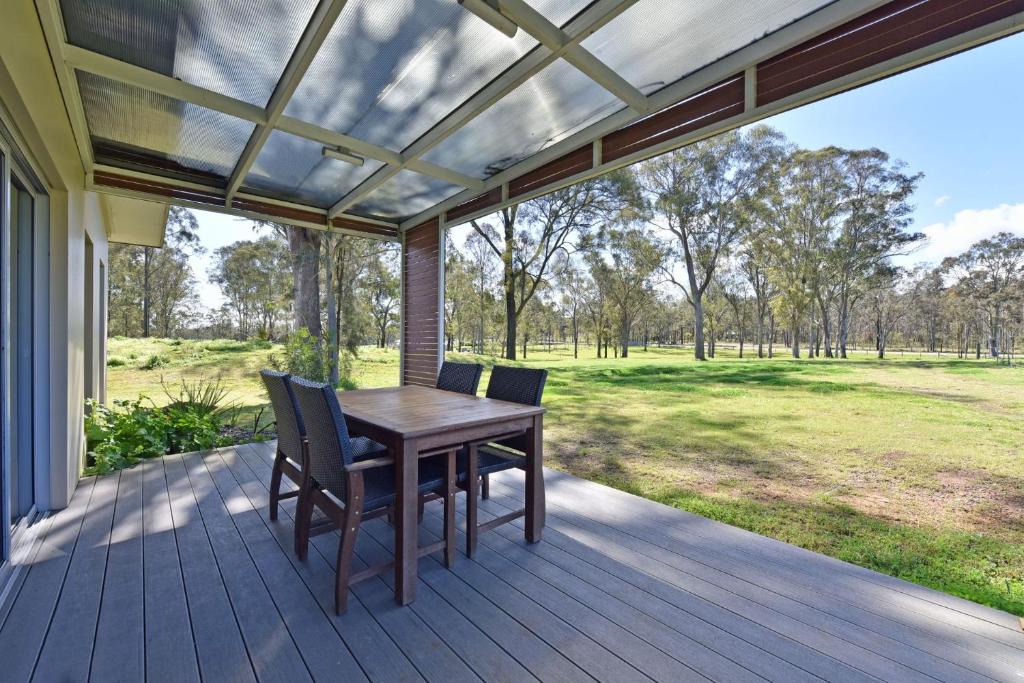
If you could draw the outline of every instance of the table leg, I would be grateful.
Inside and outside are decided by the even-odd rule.
[[[467,497],[466,512],[466,554],[470,559],[474,556],[477,545],[478,533],[478,519],[477,510],[479,502],[477,498],[479,481],[478,468],[478,448],[477,444],[472,443],[467,446],[467,469],[466,492]]]
[[[545,523],[545,503],[543,469],[543,416],[539,415],[534,418],[532,427],[527,430],[526,473],[526,512],[525,537],[528,542],[533,543],[540,541],[543,527]]]
[[[395,570],[395,600],[400,605],[409,605],[415,598],[418,560],[417,556],[418,536],[417,511],[418,463],[418,450],[415,440],[398,440],[391,451],[395,454],[395,486],[396,490],[395,515],[395,544],[394,548]]]

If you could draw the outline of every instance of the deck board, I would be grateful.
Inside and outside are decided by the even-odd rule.
[[[68,509],[40,520],[40,541],[17,592],[0,609],[0,651],[4,680],[95,680],[356,681],[699,680],[854,681],[863,680],[1018,681],[1024,678],[1024,634],[1016,617],[560,473],[547,472],[548,525],[540,545],[524,543],[522,519],[481,536],[478,556],[472,562],[462,556],[450,572],[436,556],[421,560],[417,601],[403,609],[393,603],[390,574],[355,586],[347,615],[333,615],[333,586],[337,534],[315,537],[305,562],[292,553],[295,499],[283,501],[278,522],[270,521],[267,505],[272,442],[165,458],[116,474],[82,480]],[[481,521],[523,505],[522,473],[508,472],[492,478],[492,499],[481,503]],[[356,568],[389,556],[394,536],[384,519],[365,523],[356,547]],[[434,541],[442,531],[440,503],[430,503],[421,530],[421,542]],[[459,496],[459,542],[463,543],[464,499]]]

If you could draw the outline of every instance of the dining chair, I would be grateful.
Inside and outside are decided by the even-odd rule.
[[[277,437],[277,449],[270,482],[270,520],[277,521],[280,500],[299,497],[297,509],[302,510],[301,494],[305,488],[304,480],[309,474],[307,440],[303,418],[297,406],[294,394],[289,380],[292,376],[288,373],[265,369],[260,371],[260,375],[269,395],[276,419]],[[352,440],[353,459],[361,460],[387,454],[386,447],[366,437],[357,437]],[[295,527],[295,551],[301,560],[307,556],[309,534],[305,519],[296,514]],[[286,476],[296,484],[296,490],[280,493],[282,476]]]
[[[349,586],[377,575],[394,566],[394,561],[383,562],[352,574],[351,567],[355,544],[362,520],[385,515],[396,501],[394,458],[390,454],[357,461],[342,409],[332,386],[292,377],[289,381],[305,424],[308,443],[309,476],[305,478],[300,515],[308,532],[313,535],[338,529],[341,533],[336,564],[335,608],[338,615],[346,612]],[[450,568],[454,564],[456,465],[455,449],[422,454],[419,460],[419,477],[418,494],[435,493],[444,499],[444,540],[418,548],[417,557],[444,549],[445,564]],[[315,507],[328,518],[317,525],[310,524]],[[443,455],[444,464],[437,463],[437,455]]]
[[[491,443],[468,443],[460,450],[457,459],[459,485],[467,491],[467,557],[473,555],[479,533],[526,515],[525,508],[512,512],[483,525],[477,525],[477,501],[476,488],[479,482],[481,497],[485,499],[489,497],[489,474],[516,468],[526,469],[527,434],[522,433]],[[495,366],[492,370],[485,397],[534,406],[540,406],[547,377],[547,370],[501,366]]]
[[[476,395],[483,369],[482,364],[449,361],[445,360],[442,364],[436,382],[436,388],[449,391],[471,395]]]

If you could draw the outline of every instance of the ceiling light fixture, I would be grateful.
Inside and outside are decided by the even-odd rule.
[[[365,162],[364,158],[354,154],[342,148],[329,147],[325,146],[322,150],[323,156],[346,162],[356,166],[363,166]]]
[[[516,35],[518,28],[517,24],[503,14],[495,7],[495,3],[484,0],[457,0],[461,5],[481,19],[510,38],[512,38]]]

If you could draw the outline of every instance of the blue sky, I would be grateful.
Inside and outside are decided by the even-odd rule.
[[[1024,235],[1024,34],[1019,34],[941,61],[768,119],[767,123],[780,129],[795,143],[810,149],[831,145],[853,148],[877,147],[908,164],[908,170],[925,174],[914,199],[916,205],[914,230],[926,232],[930,241],[906,260],[933,262],[961,252],[973,242],[1005,229]],[[198,212],[202,242],[211,253],[218,246],[254,236],[250,222],[219,214]],[[215,308],[221,301],[219,290],[205,278],[210,255],[193,260],[204,305]]]

